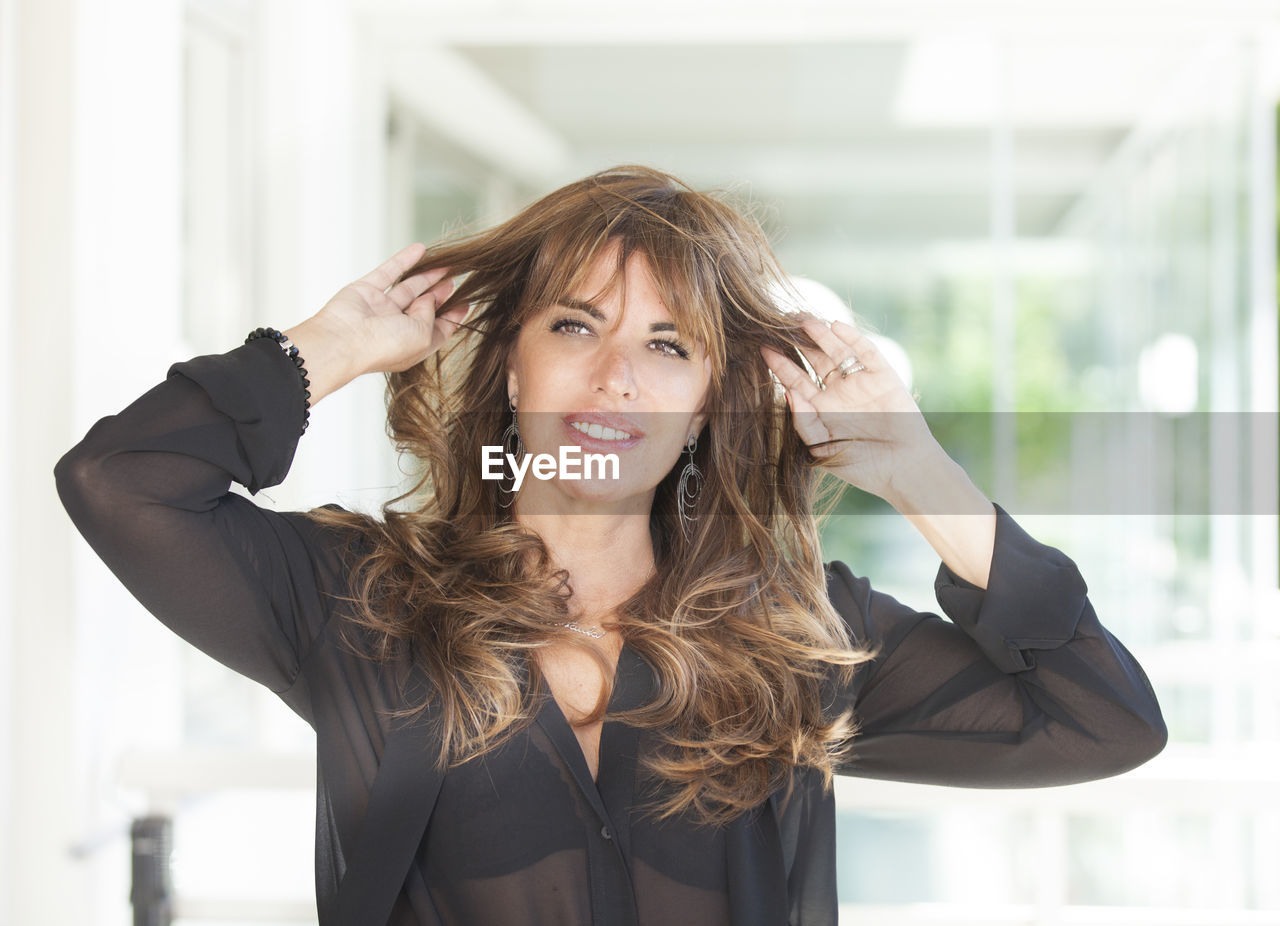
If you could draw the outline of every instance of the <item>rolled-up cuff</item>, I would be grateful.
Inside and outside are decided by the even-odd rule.
[[[204,355],[170,366],[168,376],[181,376],[195,383],[208,395],[214,408],[232,421],[235,430],[239,453],[247,468],[248,479],[240,480],[251,494],[282,482],[291,465],[304,420],[305,396],[297,369],[275,342],[264,338],[251,341],[224,354]]]
[[[968,633],[995,665],[1008,674],[1024,671],[1035,667],[1034,651],[1057,648],[1072,639],[1086,604],[1087,587],[1073,561],[1060,551],[1035,541],[998,505],[992,564],[987,588],[983,590],[957,576],[943,563],[934,584],[937,600],[950,619]]]

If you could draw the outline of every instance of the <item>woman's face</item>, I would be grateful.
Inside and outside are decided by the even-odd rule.
[[[616,479],[607,464],[589,478],[538,479],[531,468],[520,489],[518,509],[525,513],[560,511],[567,498],[625,513],[649,512],[657,484],[671,471],[691,434],[698,435],[706,419],[704,408],[711,378],[711,362],[700,346],[678,336],[672,315],[652,283],[648,261],[639,253],[629,258],[624,271],[610,286],[616,265],[616,249],[599,254],[581,289],[536,312],[523,326],[508,364],[508,395],[516,400],[520,432],[527,456],[543,453],[559,457],[563,449],[584,459],[587,454],[615,454],[618,462]]]

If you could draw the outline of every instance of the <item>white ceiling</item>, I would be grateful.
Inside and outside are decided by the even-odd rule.
[[[378,46],[387,48],[397,92],[445,144],[522,181],[532,193],[612,164],[642,162],[672,170],[698,187],[737,186],[770,208],[773,230],[794,248],[847,243],[893,246],[981,238],[990,232],[993,124],[1008,125],[1015,190],[1015,232],[1025,236],[1049,235],[1143,115],[1168,104],[1183,72],[1206,50],[1276,30],[1277,4],[1254,2],[992,0],[872,2],[653,0],[642,5],[568,0],[457,0],[361,0],[356,7]]]

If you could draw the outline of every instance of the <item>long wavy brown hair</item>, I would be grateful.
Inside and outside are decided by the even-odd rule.
[[[659,816],[690,812],[706,823],[724,822],[760,804],[800,766],[819,769],[827,783],[854,730],[851,718],[824,711],[824,689],[867,659],[828,600],[815,516],[822,472],[795,430],[758,349],[768,344],[799,362],[798,344],[810,344],[795,315],[778,308],[785,278],[759,225],[717,196],[696,192],[667,174],[643,167],[618,167],[556,190],[497,227],[433,245],[412,271],[441,266],[464,278],[445,305],[472,304],[464,329],[437,356],[388,378],[388,428],[399,450],[421,463],[415,486],[384,507],[381,519],[330,509],[315,516],[356,529],[361,540],[352,592],[362,652],[381,660],[408,653],[429,675],[440,703],[440,763],[457,764],[493,749],[528,724],[538,711],[542,691],[535,651],[552,643],[584,646],[597,654],[606,685],[588,723],[605,717],[652,730],[657,747],[641,758],[656,785],[651,809]],[[707,421],[695,458],[705,477],[697,503],[700,514],[687,537],[680,527],[676,496],[680,464],[658,485],[650,517],[656,569],[645,584],[617,608],[615,619],[627,645],[652,666],[658,684],[653,699],[635,710],[606,714],[612,680],[601,654],[554,622],[568,620],[573,570],[557,569],[539,537],[513,520],[497,482],[481,478],[482,446],[500,444],[509,420],[506,367],[523,322],[581,285],[596,258],[614,247],[619,274],[633,254],[642,254],[680,336],[702,345],[712,362]]]

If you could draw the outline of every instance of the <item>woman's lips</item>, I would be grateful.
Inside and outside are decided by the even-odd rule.
[[[590,452],[607,453],[627,450],[639,444],[645,434],[636,423],[625,417],[593,412],[580,412],[563,416],[562,422],[569,439]]]

